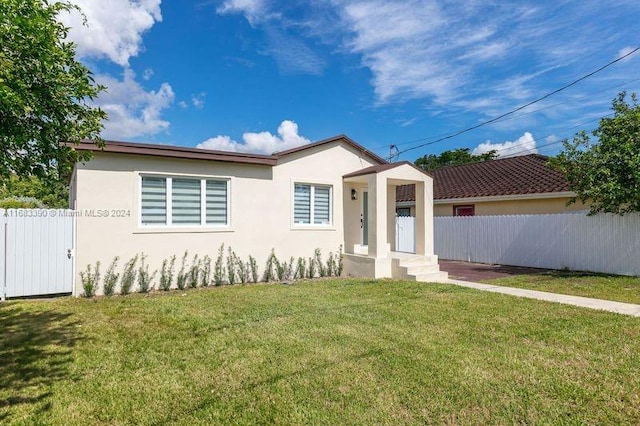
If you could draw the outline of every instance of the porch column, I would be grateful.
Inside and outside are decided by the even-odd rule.
[[[382,177],[378,174],[373,174],[368,177],[369,199],[368,211],[369,215],[368,246],[368,253],[369,257],[380,258],[387,258],[389,255],[387,241],[387,185],[386,178]]]
[[[421,255],[430,255],[434,254],[433,237],[434,239],[433,222],[433,183],[432,179],[425,179],[424,181],[416,182],[415,187],[416,213],[416,242],[416,254]]]

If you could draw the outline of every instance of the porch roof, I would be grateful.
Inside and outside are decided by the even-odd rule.
[[[409,161],[402,161],[402,162],[382,164],[368,167],[342,176],[344,180],[354,182],[362,181],[366,176],[374,174],[379,174],[383,173],[392,179],[400,181],[414,182],[417,181],[423,181],[431,178],[430,174],[419,168]]]

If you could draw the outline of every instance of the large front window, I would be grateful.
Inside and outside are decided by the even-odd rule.
[[[296,183],[294,187],[294,225],[312,225],[327,226],[331,225],[332,215],[332,186]]]
[[[225,226],[229,224],[229,198],[229,179],[211,179],[184,177],[141,176],[141,204],[140,223],[144,226]]]

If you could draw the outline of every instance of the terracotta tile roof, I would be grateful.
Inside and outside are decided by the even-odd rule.
[[[547,165],[548,157],[536,154],[513,157],[478,163],[446,167],[432,172],[434,180],[434,199],[472,198],[477,197],[563,192],[570,191],[569,185],[563,174],[553,169]],[[414,200],[413,189],[398,187],[396,197],[398,201]]]
[[[363,154],[382,164],[387,164],[386,160],[373,153],[344,135],[340,135],[326,139],[292,149],[268,155],[220,151],[188,147],[131,142],[113,141],[106,141],[103,150],[92,141],[85,140],[76,145],[71,143],[67,145],[77,150],[99,151],[117,153],[180,158],[207,160],[255,164],[273,166],[278,163],[278,159],[291,154],[335,142],[341,141]]]
[[[413,201],[415,200],[415,185],[402,185],[396,187],[396,202],[400,202]]]

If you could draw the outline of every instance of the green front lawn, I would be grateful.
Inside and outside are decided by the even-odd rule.
[[[640,277],[634,277],[570,271],[554,271],[537,274],[522,275],[483,281],[484,283],[504,286],[521,288],[572,295],[616,301],[640,304]]]
[[[640,424],[640,319],[636,318],[477,291],[456,286],[387,281],[323,280],[289,285],[252,285],[92,300],[23,301],[0,304],[0,422],[64,424],[310,424],[374,424],[431,423],[466,424]]]

